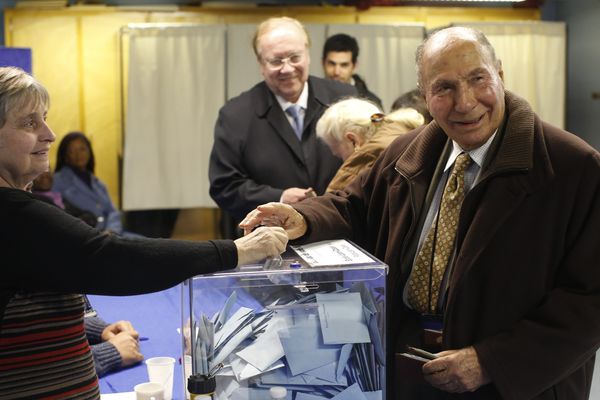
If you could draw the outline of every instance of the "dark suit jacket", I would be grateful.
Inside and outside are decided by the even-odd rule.
[[[316,137],[315,125],[327,106],[341,97],[356,95],[355,89],[351,86],[310,76],[308,80],[309,90],[302,142],[298,140],[290,124],[272,92],[263,81],[229,102],[221,108],[215,128],[215,137],[209,165],[210,195],[222,209],[228,212],[238,221],[258,205],[272,201],[279,201],[283,190],[291,187],[312,188],[319,194],[324,193],[329,182],[341,164],[341,160],[333,156],[327,146]]]
[[[524,100],[506,92],[506,127],[487,167],[482,170],[480,180],[466,195],[461,210],[457,234],[457,252],[452,269],[444,317],[443,348],[458,349],[473,345],[492,382],[474,392],[456,395],[435,391],[422,395],[405,395],[406,391],[418,389],[393,376],[393,357],[388,362],[388,381],[393,399],[430,400],[444,399],[511,400],[531,399],[548,400],[583,400],[589,396],[595,354],[600,342],[600,239],[600,154],[577,137],[541,121]],[[419,344],[417,315],[402,304],[402,292],[414,258],[414,249],[422,224],[420,216],[426,211],[425,198],[439,159],[449,139],[435,121],[395,140],[366,174],[362,174],[343,192],[307,200],[294,206],[305,216],[309,226],[308,240],[348,237],[390,265],[388,280],[388,355],[401,350],[404,344]]]

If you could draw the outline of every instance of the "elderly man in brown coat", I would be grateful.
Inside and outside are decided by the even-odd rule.
[[[417,50],[418,81],[434,121],[395,140],[368,173],[362,174],[343,193],[329,194],[291,206],[271,202],[251,212],[240,225],[247,231],[259,223],[282,225],[291,237],[306,241],[344,237],[353,240],[390,265],[388,300],[388,394],[394,399],[588,399],[596,351],[600,340],[600,154],[576,136],[543,122],[524,100],[504,89],[502,66],[484,35],[473,29],[454,27],[435,32]],[[436,319],[443,329],[442,348],[437,358],[422,365],[424,384],[410,382],[394,370],[394,352],[402,352],[405,345],[423,346],[421,330]]]

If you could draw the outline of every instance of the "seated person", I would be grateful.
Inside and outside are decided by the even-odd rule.
[[[41,174],[33,181],[31,190],[33,195],[35,195],[38,199],[43,200],[55,205],[64,210],[71,215],[76,217],[82,220],[92,227],[97,226],[97,217],[90,212],[82,210],[63,199],[61,193],[52,190],[53,182],[53,177],[52,172],[48,171]]]
[[[97,221],[96,228],[120,234],[125,234],[122,224],[120,211],[116,209],[110,197],[106,185],[94,175],[95,161],[94,154],[89,140],[82,132],[71,132],[62,139],[58,147],[54,179],[52,190],[60,193],[63,199],[79,209],[90,212],[96,216]]]
[[[399,135],[409,131],[423,124],[423,118],[415,109],[401,109],[392,116],[385,116],[375,104],[363,99],[351,98],[335,103],[327,109],[318,122],[316,128],[317,134],[329,147],[333,154],[341,158],[344,162],[328,186],[327,192],[331,192],[344,189],[363,169],[371,167],[382,151]]]

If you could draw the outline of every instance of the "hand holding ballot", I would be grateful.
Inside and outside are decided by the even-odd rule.
[[[275,227],[262,227],[255,230],[250,234],[238,239],[234,241],[237,248],[238,258],[238,265],[243,265],[253,261],[268,257],[276,256],[282,253],[285,249],[287,244],[288,238],[284,229]]]
[[[282,227],[286,232],[290,239],[295,239],[304,235],[307,230],[307,226],[303,216],[292,207],[286,204],[273,202],[258,206],[259,207],[249,213],[239,225],[244,231],[244,235],[249,234],[256,227],[261,225],[268,226],[275,226]]]
[[[473,346],[461,349],[445,351],[436,354],[437,358],[423,365],[423,371],[425,380],[435,387],[446,392],[455,393],[471,392],[483,385],[490,382],[489,376],[483,369]]]

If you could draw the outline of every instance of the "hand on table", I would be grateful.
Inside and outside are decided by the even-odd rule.
[[[137,339],[132,336],[127,332],[120,332],[108,340],[118,351],[121,357],[122,362],[122,366],[125,367],[138,363],[144,359],[143,355],[139,352],[139,343]]]
[[[135,339],[137,340],[139,336],[138,332],[135,330],[130,321],[121,320],[111,324],[106,327],[102,332],[101,337],[103,341],[107,341],[122,332],[126,332]]]
[[[458,350],[450,350],[437,353],[439,357],[423,365],[423,371],[425,379],[433,386],[441,390],[452,393],[472,392],[491,381],[487,373],[483,370],[474,347],[469,347]]]

